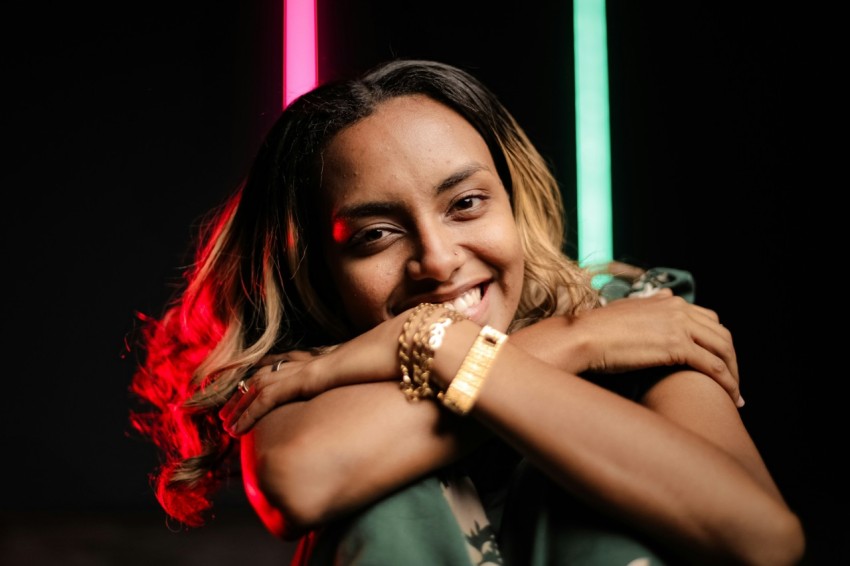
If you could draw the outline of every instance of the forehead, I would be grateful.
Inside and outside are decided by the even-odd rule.
[[[489,149],[480,134],[460,115],[448,107],[425,96],[414,95],[393,98],[380,104],[373,114],[338,133],[328,146],[324,154],[323,183],[324,196],[330,201],[331,209],[337,208],[340,200],[348,200],[357,196],[376,196],[386,191],[406,191],[437,186],[443,179],[461,169],[475,167],[497,174]]]

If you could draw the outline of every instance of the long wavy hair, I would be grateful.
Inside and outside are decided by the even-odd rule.
[[[320,163],[324,149],[337,133],[373,113],[382,102],[398,96],[425,95],[449,107],[465,118],[485,140],[510,197],[525,257],[525,277],[520,303],[510,331],[555,314],[572,314],[599,304],[588,273],[564,253],[564,218],[561,194],[549,167],[514,119],[490,90],[467,72],[443,63],[417,60],[395,60],[383,64],[355,79],[325,84],[301,96],[283,111],[261,146],[247,176],[230,198],[203,218],[194,246],[194,262],[183,271],[184,282],[159,318],[145,317],[139,345],[142,356],[130,387],[140,406],[131,410],[130,421],[134,428],[158,447],[161,462],[151,475],[158,501],[169,516],[188,526],[202,526],[216,491],[237,466],[233,450],[239,442],[225,433],[216,414],[241,379],[268,353],[324,346],[352,338],[352,332],[342,309],[337,290],[330,285],[319,242],[316,199],[320,193]]]

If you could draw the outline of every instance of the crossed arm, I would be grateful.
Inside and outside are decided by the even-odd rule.
[[[247,396],[235,399],[222,411],[225,424],[237,435],[251,429],[243,438],[243,466],[248,492],[272,532],[288,537],[359,508],[463,456],[489,434],[500,436],[566,489],[602,511],[612,513],[685,556],[750,563],[793,564],[803,552],[801,524],[785,504],[737,413],[738,373],[731,337],[712,312],[663,293],[656,297],[619,301],[574,318],[555,317],[514,333],[498,358],[470,416],[460,419],[430,402],[410,404],[398,390],[395,347],[402,320],[389,321],[320,357],[295,352],[279,372],[259,371]],[[688,365],[695,370],[673,371],[648,391],[639,405],[578,377],[583,372],[621,372],[648,367]],[[467,321],[453,325],[432,366],[432,377],[442,387],[453,377],[479,328]]]

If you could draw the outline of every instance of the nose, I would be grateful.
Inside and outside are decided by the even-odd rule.
[[[417,244],[408,263],[408,274],[412,279],[417,280],[433,279],[439,281],[447,281],[463,262],[463,256],[450,228],[437,222],[432,225],[419,228]]]

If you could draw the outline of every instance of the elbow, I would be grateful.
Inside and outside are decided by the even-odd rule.
[[[766,553],[757,563],[768,565],[784,565],[795,566],[802,562],[805,552],[806,544],[803,526],[798,516],[789,510],[777,516],[773,529],[772,543],[760,550]]]
[[[316,450],[302,449],[298,441],[283,447],[278,447],[270,453],[257,455],[254,464],[253,482],[256,494],[251,500],[269,530],[279,537],[288,540],[296,538],[326,522],[332,514],[331,503],[333,501],[332,486],[321,478],[328,476],[320,471],[324,463],[311,461]]]
[[[696,547],[681,547],[679,557],[688,563],[709,566],[725,564],[740,566],[798,566],[804,563],[805,537],[801,522],[793,512],[781,504],[756,515],[748,515],[741,510],[733,517],[729,517],[711,529],[713,533],[700,540]]]
[[[755,537],[747,544],[735,562],[753,566],[796,566],[802,563],[805,551],[805,536],[799,517],[787,509],[774,515],[772,519],[763,523],[761,536]]]

